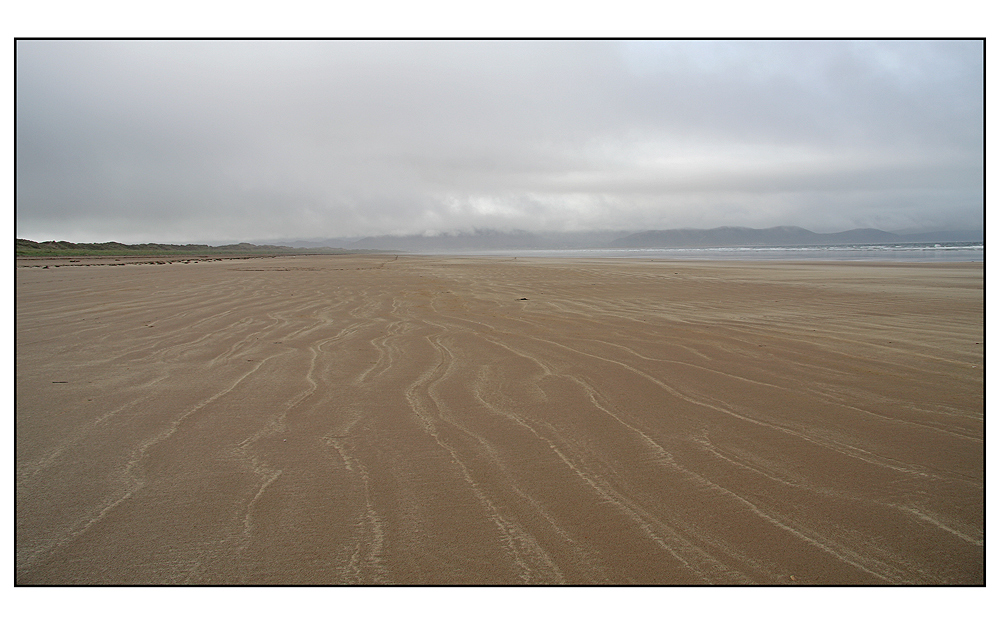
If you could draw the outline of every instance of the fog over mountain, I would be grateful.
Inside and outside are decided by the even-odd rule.
[[[880,41],[174,41],[16,41],[16,237],[47,240],[183,243],[337,239],[482,231],[546,233],[620,232],[736,226],[763,229],[789,224],[821,233],[865,228],[915,232],[982,228],[984,210],[984,44],[982,40]]]
[[[640,248],[681,248],[735,246],[778,246],[932,242],[983,241],[985,232],[980,230],[942,231],[902,234],[873,229],[857,229],[834,233],[818,233],[796,227],[785,226],[765,229],[730,227],[703,229],[648,230],[636,233],[619,231],[545,232],[481,230],[472,232],[429,235],[363,237],[358,239],[283,240],[270,243],[305,248],[379,249],[406,252],[450,252],[473,251],[603,249]]]
[[[779,227],[764,229],[721,227],[713,229],[688,229],[645,231],[613,240],[608,247],[706,247],[716,246],[819,245],[962,241],[982,241],[984,233],[980,231],[950,231],[902,235],[871,228],[862,228],[836,233],[817,233],[797,227]]]

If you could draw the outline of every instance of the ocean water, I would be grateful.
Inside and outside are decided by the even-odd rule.
[[[462,255],[476,255],[567,258],[642,258],[672,260],[825,261],[886,261],[909,262],[984,262],[984,242],[965,242],[911,243],[837,245],[767,246],[684,248],[580,249],[538,250],[515,250],[458,252]]]

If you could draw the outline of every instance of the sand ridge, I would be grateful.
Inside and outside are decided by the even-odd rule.
[[[982,584],[984,579],[984,277],[982,264],[746,263],[351,255],[246,259],[193,263],[16,268],[16,583],[35,584]]]

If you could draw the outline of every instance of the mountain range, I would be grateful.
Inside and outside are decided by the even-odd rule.
[[[980,230],[941,231],[910,234],[899,234],[870,228],[831,233],[818,233],[792,225],[761,229],[738,227],[722,227],[710,229],[684,229],[632,231],[547,232],[476,230],[471,233],[369,237],[358,239],[325,239],[317,241],[284,241],[280,243],[300,248],[313,247],[334,247],[348,249],[374,249],[410,252],[448,252],[504,250],[653,248],[814,245],[939,242],[962,241],[984,241],[984,232]]]
[[[764,229],[734,227],[722,227],[704,230],[698,229],[650,230],[629,235],[612,241],[610,247],[688,247],[818,245],[899,243],[962,241],[983,241],[983,231],[943,231],[903,235],[876,229],[865,228],[833,233],[818,233],[798,227],[783,226]]]

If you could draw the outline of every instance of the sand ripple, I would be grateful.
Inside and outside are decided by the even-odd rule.
[[[228,260],[210,263],[17,268],[16,582],[27,584],[977,584],[984,583],[983,265],[741,264],[597,260],[336,256]]]

